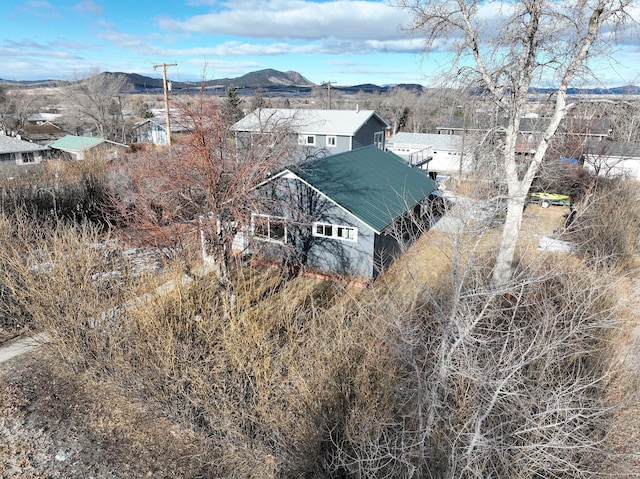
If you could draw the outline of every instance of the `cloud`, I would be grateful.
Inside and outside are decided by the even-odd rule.
[[[93,14],[98,15],[103,15],[103,10],[101,6],[90,0],[84,0],[75,5],[74,9],[80,12]]]
[[[49,2],[45,0],[31,0],[26,2],[22,5],[16,8],[17,12],[31,16],[35,16],[53,19],[57,19],[62,17],[59,11]]]
[[[0,45],[0,57],[12,57],[15,59],[53,58],[64,59],[80,59],[81,57],[72,50],[85,50],[90,46],[86,44],[63,42],[38,43],[28,39],[24,39],[21,41],[14,41],[10,40]],[[7,67],[6,61],[3,65]]]
[[[300,0],[273,0],[249,1],[223,2],[217,12],[189,17],[183,21],[164,16],[156,19],[161,28],[171,31],[178,31],[216,35],[225,35],[264,39],[319,40],[327,37],[355,40],[361,40],[373,38],[384,40],[395,39],[402,36],[397,27],[407,20],[407,11],[391,7],[382,2],[335,0],[324,2],[316,2]]]
[[[243,56],[269,56],[299,54],[316,54],[339,55],[351,54],[355,55],[383,53],[420,53],[421,46],[410,40],[382,41],[371,40],[361,41],[344,41],[328,40],[324,42],[307,44],[298,44],[282,42],[277,43],[259,44],[236,41],[231,41],[209,47],[200,47],[168,49],[163,50],[165,54],[173,57],[186,56],[236,57]]]

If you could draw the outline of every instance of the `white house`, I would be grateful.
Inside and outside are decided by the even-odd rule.
[[[153,117],[144,120],[137,123],[132,129],[137,143],[150,143],[160,145],[168,145],[167,135],[166,114],[164,110],[160,111],[153,111]],[[177,111],[172,110],[170,113],[170,126],[172,139],[175,134],[180,134],[188,132],[189,128],[185,124],[185,119],[180,117]]]
[[[20,165],[41,163],[45,157],[45,152],[49,150],[48,147],[9,136],[0,135],[0,164],[13,164]]]
[[[452,173],[469,170],[472,157],[472,143],[470,137],[464,138],[460,135],[446,135],[419,133],[411,133],[399,132],[391,138],[387,144],[387,150],[399,155],[413,165],[426,170],[448,173]]]
[[[636,180],[640,180],[640,144],[631,142],[603,141],[590,140],[585,143],[583,151],[584,166],[602,176],[621,175],[625,175]]]

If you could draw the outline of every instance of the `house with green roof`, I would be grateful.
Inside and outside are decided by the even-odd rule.
[[[255,203],[262,205],[261,210],[252,212],[250,249],[281,258],[310,269],[368,279],[375,278],[399,253],[404,243],[415,237],[412,232],[417,222],[425,220],[432,195],[438,188],[425,171],[413,167],[400,157],[371,145],[353,150],[288,166],[272,176],[256,188],[257,193],[270,199],[268,208],[263,200]]]
[[[121,157],[126,151],[129,146],[101,138],[67,135],[52,142],[48,145],[51,149],[57,151],[57,157],[68,157],[72,159],[80,160],[100,157],[104,158],[113,159]]]

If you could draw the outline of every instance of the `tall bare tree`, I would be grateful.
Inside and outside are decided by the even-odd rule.
[[[0,132],[5,135],[14,136],[27,124],[29,115],[37,113],[40,107],[42,107],[46,99],[41,95],[18,88],[14,88],[10,90],[3,88],[0,84]]]
[[[233,241],[237,234],[244,231],[253,223],[251,213],[260,207],[260,201],[268,202],[273,200],[256,197],[252,189],[267,177],[291,153],[292,143],[285,139],[291,135],[291,128],[285,123],[263,135],[254,135],[251,142],[237,146],[235,140],[229,136],[228,124],[220,110],[217,98],[207,98],[202,90],[198,96],[184,96],[173,104],[179,121],[189,129],[184,137],[176,139],[176,145],[159,152],[148,152],[137,159],[129,159],[114,172],[113,183],[120,186],[114,190],[112,202],[120,220],[132,225],[143,240],[152,241],[158,246],[185,245],[202,239],[204,253],[222,296],[227,300],[223,305],[228,316],[234,301],[231,266]]]
[[[622,26],[630,19],[630,11],[635,2],[628,0],[578,0],[567,2],[548,0],[525,0],[521,2],[470,0],[396,0],[395,5],[410,9],[413,21],[408,28],[414,33],[424,35],[426,52],[449,41],[453,52],[452,70],[459,82],[474,86],[485,93],[508,118],[506,125],[501,128],[501,142],[498,153],[507,187],[507,210],[502,239],[493,275],[495,285],[503,285],[512,278],[516,247],[525,202],[530,186],[540,167],[550,142],[567,113],[574,105],[568,102],[567,91],[570,85],[580,77],[594,73],[589,68],[591,57],[605,55],[611,51],[608,47],[615,43]],[[548,80],[554,85],[555,101],[548,125],[539,140],[534,155],[524,168],[519,168],[516,158],[516,142],[522,115],[525,111],[530,88]]]
[[[100,73],[95,72],[92,76],[70,85],[68,89],[69,98],[80,115],[82,120],[88,121],[96,131],[98,137],[115,141],[124,142],[125,136],[125,131],[122,100],[121,95],[132,87],[124,74]]]

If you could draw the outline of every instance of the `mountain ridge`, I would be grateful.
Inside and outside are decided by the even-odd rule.
[[[303,92],[319,86],[306,78],[298,72],[291,70],[284,72],[269,68],[251,72],[235,78],[223,78],[200,81],[187,81],[171,80],[173,90],[191,90],[203,87],[210,89],[234,87],[240,90],[245,89],[253,90],[258,89],[275,92],[293,90]],[[96,76],[125,75],[133,91],[138,93],[151,92],[163,89],[163,78],[154,78],[136,73],[116,72],[101,72]],[[334,89],[348,93],[353,93],[358,91],[373,92],[383,92],[395,88],[413,90],[418,92],[425,90],[424,86],[418,84],[378,85],[366,83],[355,85],[334,85]],[[567,91],[571,95],[583,94],[600,95],[640,95],[640,86],[629,85],[615,87],[571,88]],[[85,80],[70,81],[49,79],[37,80],[9,80],[0,78],[0,84],[8,87],[41,88],[50,88],[62,85],[67,85]],[[553,94],[555,90],[551,88],[531,88],[532,92],[540,94]]]

